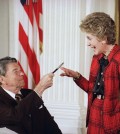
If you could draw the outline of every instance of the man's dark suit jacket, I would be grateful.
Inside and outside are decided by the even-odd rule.
[[[21,89],[21,92],[24,97],[18,104],[9,94],[4,91],[2,87],[0,87],[0,127],[6,127],[20,134],[62,134],[61,131],[51,115],[50,114],[44,105],[42,100],[33,90],[25,89]]]

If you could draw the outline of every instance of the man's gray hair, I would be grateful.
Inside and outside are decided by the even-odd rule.
[[[16,62],[18,61],[14,58],[7,56],[8,57],[1,58],[0,61],[0,75],[5,76],[7,69],[7,64]]]

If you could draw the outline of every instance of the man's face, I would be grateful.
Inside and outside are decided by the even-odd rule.
[[[95,56],[96,55],[103,53],[104,53],[104,52],[106,49],[106,45],[102,43],[104,42],[99,40],[97,40],[99,39],[91,34],[88,34],[86,35],[87,39],[88,47],[89,45],[92,49],[93,48]]]
[[[3,87],[8,89],[11,90],[16,90],[14,89],[19,90],[25,85],[24,78],[24,74],[21,70],[20,66],[16,63],[9,63],[7,66],[7,70],[5,76],[2,76],[2,85],[5,86]]]

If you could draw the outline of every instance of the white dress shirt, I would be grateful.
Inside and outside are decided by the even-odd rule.
[[[12,92],[3,88],[5,92],[7,92],[11,97],[15,99],[15,93]]]

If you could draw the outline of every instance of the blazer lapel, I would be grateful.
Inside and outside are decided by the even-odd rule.
[[[5,102],[3,103],[14,105],[12,104],[16,105],[17,103],[15,99],[11,97],[8,93],[4,91],[4,90],[0,85],[0,100],[3,101]]]

